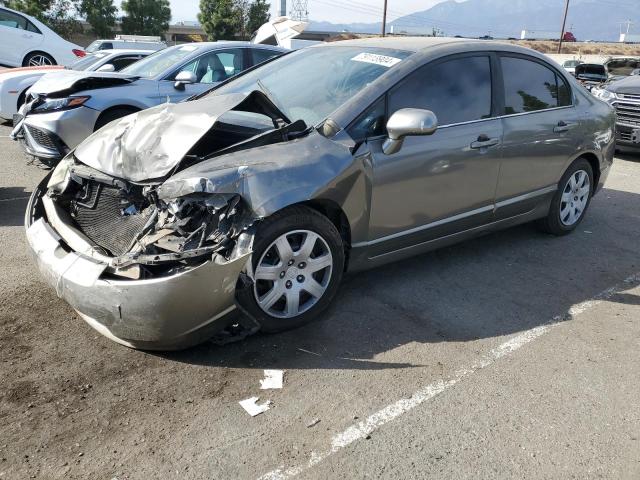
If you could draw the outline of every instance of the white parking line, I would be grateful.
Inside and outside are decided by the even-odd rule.
[[[387,423],[397,418],[455,385],[468,376],[491,365],[501,358],[512,353],[538,338],[562,321],[570,319],[592,308],[633,284],[640,283],[640,272],[627,278],[621,283],[602,292],[591,299],[577,304],[570,308],[566,314],[555,317],[548,323],[520,333],[493,349],[477,363],[457,371],[450,377],[427,385],[416,392],[409,398],[403,398],[374,413],[364,420],[333,436],[329,447],[325,450],[318,452],[313,450],[306,462],[297,465],[287,466],[283,465],[261,476],[258,480],[281,480],[291,478],[313,467],[337,452],[357,441],[363,439]]]

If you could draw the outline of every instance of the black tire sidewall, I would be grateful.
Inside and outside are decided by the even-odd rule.
[[[130,114],[135,113],[135,110],[130,109],[126,108],[114,108],[114,109],[102,114],[96,122],[94,127],[94,131],[96,131],[113,121],[121,118]]]
[[[548,219],[547,219],[549,230],[556,235],[563,235],[571,232],[576,229],[578,225],[582,222],[590,205],[594,190],[594,177],[592,168],[590,164],[587,160],[580,158],[573,162],[567,170],[559,182],[558,189],[552,201]],[[578,170],[584,170],[588,174],[590,185],[590,189],[586,205],[578,221],[571,225],[566,225],[561,221],[560,214],[560,209],[562,196],[565,187],[571,176],[575,174]]]
[[[269,315],[260,308],[255,298],[253,284],[237,291],[236,298],[241,309],[260,324],[262,330],[269,333],[282,331],[298,327],[316,319],[330,304],[338,290],[343,273],[345,260],[344,246],[340,234],[331,221],[313,209],[306,207],[297,206],[288,208],[267,219],[259,227],[255,237],[252,258],[252,267],[255,269],[261,257],[274,240],[285,233],[297,230],[310,230],[321,236],[329,247],[334,261],[329,285],[321,299],[307,311],[294,318],[280,318]]]

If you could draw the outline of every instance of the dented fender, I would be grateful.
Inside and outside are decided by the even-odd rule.
[[[315,200],[329,201],[341,206],[349,222],[353,241],[364,241],[367,235],[369,216],[368,208],[371,191],[371,170],[367,152],[354,155],[349,147],[325,137],[315,130],[308,135],[299,139],[231,153],[205,160],[174,175],[158,188],[158,196],[162,199],[171,199],[194,193],[235,193],[240,195],[257,217],[265,218],[290,205]]]

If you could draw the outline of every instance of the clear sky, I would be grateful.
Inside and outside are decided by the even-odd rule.
[[[363,22],[368,23],[380,21],[384,0],[308,0],[309,12],[310,19],[316,21],[330,21],[334,23],[348,23]],[[423,11],[444,0],[388,0],[389,20],[416,11]],[[199,0],[170,0],[172,11],[172,23],[180,21],[193,21],[197,19]],[[277,9],[280,4],[280,0],[271,0],[272,12],[272,17],[277,15]],[[294,0],[287,0],[288,9],[292,5]],[[116,0],[118,6],[121,0]]]

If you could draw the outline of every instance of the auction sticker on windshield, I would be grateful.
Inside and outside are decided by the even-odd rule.
[[[401,61],[401,59],[394,57],[382,55],[363,52],[359,54],[351,59],[353,61],[357,61],[361,62],[374,64],[382,66],[389,68],[395,65]]]

